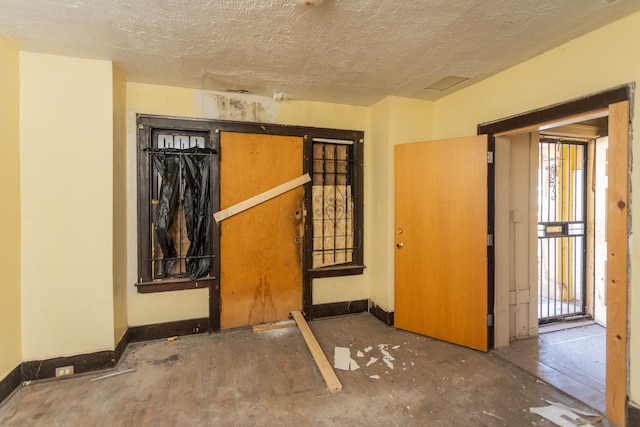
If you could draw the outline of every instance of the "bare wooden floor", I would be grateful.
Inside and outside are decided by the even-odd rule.
[[[553,424],[529,412],[531,406],[546,406],[545,399],[584,409],[580,404],[501,358],[387,327],[368,314],[312,321],[310,326],[328,358],[333,364],[335,347],[347,347],[360,369],[336,372],[344,387],[342,393],[329,394],[297,328],[283,329],[254,333],[248,329],[183,337],[171,342],[161,340],[130,345],[116,370],[135,368],[135,372],[100,381],[90,382],[97,374],[37,383],[21,388],[0,407],[0,426],[103,426],[342,425],[519,426],[530,425],[549,426]],[[378,360],[366,366],[373,358]]]
[[[591,322],[580,322],[578,328],[570,324],[558,324],[553,331],[549,326],[542,328],[539,336],[512,342],[509,348],[499,349],[496,353],[510,362],[524,369],[548,383],[603,413],[606,408],[605,390],[606,386],[606,328]],[[542,333],[546,329],[551,331]]]

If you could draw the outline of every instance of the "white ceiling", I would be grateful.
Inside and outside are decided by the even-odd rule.
[[[640,0],[327,0],[316,6],[301,6],[290,0],[0,0],[0,32],[24,50],[81,57],[114,60],[130,81],[224,91],[246,91],[261,95],[359,105],[370,105],[389,95],[433,100],[502,70],[640,9]],[[472,79],[444,92],[424,88],[451,74]]]

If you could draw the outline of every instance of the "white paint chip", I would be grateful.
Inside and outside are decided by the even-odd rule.
[[[356,361],[351,358],[351,351],[349,348],[341,347],[334,347],[334,368],[344,370],[349,370],[353,371],[359,369],[360,367]]]
[[[356,355],[361,358],[364,357],[364,353],[361,351],[357,351]]]
[[[374,379],[380,379],[380,376],[378,375],[372,375],[370,376],[369,377],[369,378]]]
[[[544,407],[531,407],[530,412],[541,416],[561,427],[573,427],[577,426],[588,427],[593,427],[593,425],[587,420],[581,417],[564,405],[554,404]],[[593,422],[600,422],[601,417],[593,418]]]
[[[380,359],[372,357],[371,357],[369,361],[368,361],[366,365],[367,367],[375,363]]]
[[[344,370],[350,370],[351,359],[350,354],[350,349],[343,347],[334,347],[334,368]]]
[[[395,359],[386,349],[387,345],[383,344],[379,344],[378,347],[380,351],[383,355],[383,361],[390,369],[394,369],[394,364],[391,362],[395,360]]]
[[[396,345],[391,348],[395,350],[396,350],[400,348],[400,345]]]
[[[367,353],[373,349],[371,348],[373,347],[369,346],[365,348],[364,351],[366,353]]]

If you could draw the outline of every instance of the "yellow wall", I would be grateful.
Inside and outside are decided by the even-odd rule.
[[[22,248],[22,347],[24,361],[114,349],[113,258],[113,86],[111,62],[20,52],[20,93]]]
[[[371,186],[365,188],[366,206],[371,218],[364,226],[368,229],[378,230],[378,233],[367,233],[366,248],[371,255],[371,262],[368,269],[371,277],[370,292],[370,299],[386,311],[393,311],[393,252],[391,248],[393,244],[392,236],[393,218],[393,203],[391,196],[393,183],[392,174],[393,153],[390,141],[390,120],[391,98],[387,97],[370,108],[371,135],[368,137],[371,162],[365,163],[365,170],[371,177]]]
[[[610,88],[621,84],[640,81],[640,44],[634,42],[640,37],[640,13],[636,13],[557,48],[435,102],[434,126],[436,130],[434,137],[443,138],[475,134],[477,124],[502,118]],[[640,317],[640,285],[632,272],[640,269],[640,252],[631,249],[630,301],[630,399],[640,404],[640,328],[637,321]],[[640,188],[640,156],[635,156],[631,180],[633,189]],[[640,220],[632,220],[631,248],[640,248],[639,232]],[[632,124],[632,129],[640,129],[640,117],[636,114]],[[635,111],[640,111],[640,97],[635,96]]]
[[[129,188],[128,199],[129,206],[136,206],[136,137],[135,114],[149,114],[225,120],[236,120],[345,129],[364,130],[367,137],[369,120],[367,108],[353,106],[301,101],[275,101],[269,98],[249,95],[231,94],[128,82],[127,87],[127,167]],[[204,317],[208,317],[208,293],[206,289],[146,294],[137,294],[135,286],[137,270],[137,238],[135,209],[128,209],[128,317],[130,326]],[[314,304],[369,298],[368,274],[365,270],[365,275],[314,280],[313,299]],[[368,155],[367,141],[365,145],[365,163]],[[365,187],[369,186],[369,180],[365,177]],[[365,263],[369,252],[365,251]]]
[[[113,289],[114,343],[118,343],[126,332],[128,326],[127,319],[127,207],[126,130],[126,83],[123,74],[113,65]]]
[[[1,242],[0,249],[0,313],[0,381],[22,362],[21,340],[20,279],[20,156],[19,131],[19,57],[17,48],[0,36],[0,144],[2,151],[0,158],[0,227]]]
[[[373,106],[370,110],[371,130],[370,145],[371,155],[370,162],[365,165],[371,176],[371,185],[365,188],[365,198],[370,201],[371,220],[368,224],[367,242],[372,261],[370,266],[371,276],[371,300],[387,311],[393,311],[394,305],[393,270],[394,256],[394,190],[393,185],[394,163],[394,145],[398,144],[433,139],[433,102],[396,97],[387,97]]]

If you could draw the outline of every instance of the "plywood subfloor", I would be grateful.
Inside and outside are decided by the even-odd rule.
[[[344,388],[342,392],[330,395],[297,327],[254,333],[249,329],[181,337],[172,342],[161,340],[130,345],[117,370],[135,368],[136,372],[90,383],[98,374],[38,383],[21,388],[0,407],[0,426],[50,426],[54,425],[135,426],[303,425],[502,426],[530,425],[547,426],[553,425],[528,411],[531,406],[544,406],[546,399],[585,409],[577,402],[499,357],[387,327],[368,314],[311,321],[309,325],[332,364],[335,347],[347,348],[360,369],[336,372]],[[379,359],[366,367],[371,358]]]

